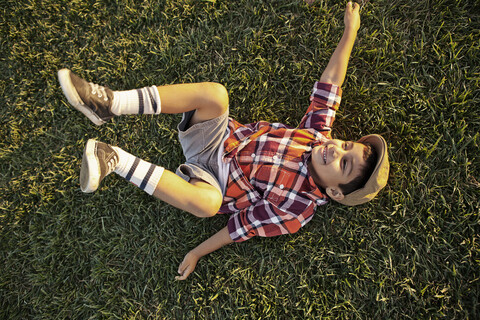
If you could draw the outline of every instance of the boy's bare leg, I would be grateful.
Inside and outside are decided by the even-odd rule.
[[[149,194],[178,208],[191,213],[199,217],[207,217],[214,216],[218,211],[221,205],[223,197],[220,191],[211,185],[201,180],[193,179],[187,182],[172,172],[161,167],[147,162],[132,155],[119,148],[97,141],[90,139],[85,147],[80,175],[80,185],[83,192],[93,192],[97,190],[102,180],[113,171]]]
[[[188,182],[187,182],[172,172],[165,170],[153,194],[157,198],[170,204],[175,207],[193,214],[198,217],[210,217],[215,215],[218,211],[222,203],[223,197],[220,191],[211,185],[199,179],[192,179]]]
[[[162,107],[162,113],[183,113],[193,110],[197,110],[191,120],[190,124],[194,124],[218,117],[224,113],[228,108],[229,101],[228,97],[228,93],[224,86],[217,83],[206,82],[202,83],[180,84],[161,86],[157,87],[161,99]]]
[[[205,83],[182,84],[162,86],[155,86],[123,91],[114,91],[107,87],[86,81],[67,69],[61,69],[58,73],[58,78],[64,94],[70,103],[97,125],[101,125],[117,115],[136,114],[182,113],[193,110],[197,110],[191,121],[192,124],[214,118],[224,113],[228,107],[228,94],[224,86],[217,83],[203,82]]]

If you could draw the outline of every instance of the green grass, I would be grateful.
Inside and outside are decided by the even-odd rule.
[[[297,125],[306,107],[313,82],[319,78],[342,33],[344,1],[323,0],[308,8],[300,1],[283,0],[199,1],[61,1],[0,1],[0,319],[438,319],[478,319],[480,315],[480,229],[479,225],[480,171],[480,5],[478,1],[444,0],[435,1],[397,0],[367,2],[362,12],[362,25],[350,62],[341,109],[338,113],[334,136],[354,140],[367,133],[382,133],[390,145],[391,171],[389,184],[374,202],[353,208],[332,204],[319,208],[314,219],[297,234],[273,238],[257,238],[222,249],[202,259],[187,282],[174,282],[175,272],[185,253],[224,226],[229,217],[221,216],[202,220],[163,204],[115,176],[108,177],[96,194],[86,195],[79,190],[78,176],[83,145],[90,138],[98,138],[173,170],[183,161],[175,133],[179,116],[123,117],[97,128],[66,103],[56,78],[56,70],[67,66],[82,76],[117,89],[205,80],[222,82],[229,90],[232,115],[242,122],[265,120]]]

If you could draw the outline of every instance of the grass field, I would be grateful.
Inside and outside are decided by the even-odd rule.
[[[167,115],[118,118],[98,128],[66,103],[56,78],[57,70],[66,66],[89,80],[120,89],[195,81],[218,81],[229,89],[232,116],[245,123],[261,120],[278,121],[296,126],[305,111],[312,85],[320,76],[342,33],[345,1],[320,0],[311,6],[293,0],[187,1],[120,1],[0,0],[0,319],[480,319],[480,278],[480,1],[371,0],[362,9],[362,24],[350,62],[342,104],[335,123],[334,137],[354,140],[367,133],[381,133],[389,142],[391,165],[389,184],[372,203],[353,208],[332,204],[319,208],[314,219],[297,234],[272,238],[258,238],[223,248],[200,260],[194,274],[184,283],[173,280],[184,254],[227,224],[228,217],[222,216],[201,220],[160,202],[112,174],[95,194],[87,195],[80,192],[78,178],[83,146],[90,137],[117,145],[142,158],[174,170],[183,160],[175,129],[180,116]]]

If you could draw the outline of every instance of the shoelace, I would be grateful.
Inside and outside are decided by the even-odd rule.
[[[104,97],[103,98],[104,101],[108,101],[108,97],[107,95],[104,87],[97,84],[95,84],[91,82],[87,83],[89,84],[91,88],[91,92],[93,95],[97,95],[100,98]]]
[[[119,160],[119,158],[117,154],[115,152],[115,154],[112,158],[111,157],[107,163],[108,170],[107,174],[108,174],[114,171]]]

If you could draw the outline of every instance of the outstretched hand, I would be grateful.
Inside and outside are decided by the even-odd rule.
[[[348,29],[357,32],[360,26],[360,16],[359,12],[360,10],[360,6],[358,3],[348,2],[345,11],[344,19],[345,29]]]
[[[175,277],[176,280],[185,280],[194,270],[196,266],[199,259],[204,256],[224,246],[233,242],[229,234],[228,226],[226,226],[188,253],[183,260],[178,269],[179,276]]]
[[[194,270],[196,266],[199,259],[200,258],[191,252],[189,252],[184,258],[178,269],[178,273],[181,275],[174,278],[177,280],[185,280]]]

